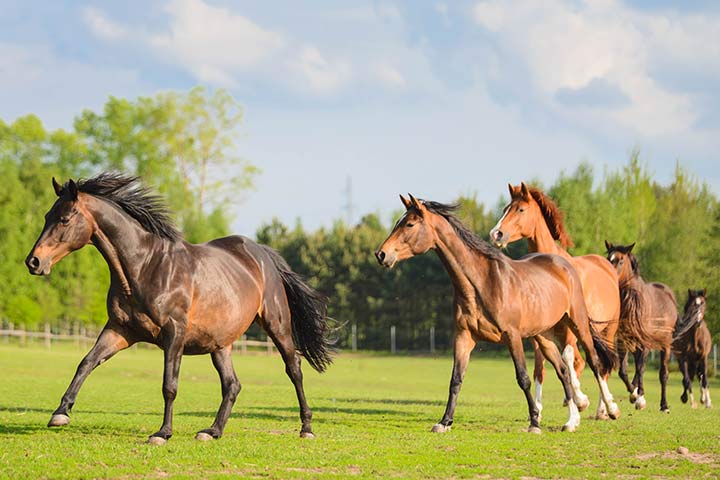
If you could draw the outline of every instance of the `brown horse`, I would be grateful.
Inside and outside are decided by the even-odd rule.
[[[231,355],[232,344],[256,319],[274,341],[286,365],[286,371],[295,388],[300,407],[301,437],[312,437],[311,412],[305,399],[299,353],[305,356],[312,367],[321,372],[331,363],[325,299],[301,281],[276,252],[241,236],[230,236],[199,245],[188,244],[173,226],[159,199],[139,184],[136,178],[113,173],[103,173],[92,179],[68,182],[62,186],[52,180],[58,198],[45,217],[45,226],[25,262],[31,274],[48,275],[53,265],[70,253],[92,243],[107,261],[112,276],[107,302],[109,319],[90,352],[84,357],[48,426],[66,425],[80,387],[92,370],[119,351],[137,342],[150,342],[164,350],[163,394],[165,406],[162,427],[148,439],[150,443],[163,444],[172,436],[172,417],[182,354],[210,354],[222,384],[222,401],[213,425],[195,435],[200,440],[220,438],[241,387],[234,371]]]
[[[502,217],[490,232],[490,238],[496,246],[504,248],[507,244],[527,237],[530,252],[556,254],[568,260],[578,272],[589,316],[592,320],[596,329],[609,344],[613,346],[620,313],[620,300],[617,273],[607,259],[598,255],[571,256],[566,249],[572,245],[572,241],[565,228],[562,213],[553,201],[539,189],[527,187],[525,183],[515,187],[508,185],[511,201],[504,209]],[[559,328],[555,332],[565,346],[563,357],[569,365],[574,365],[574,370],[571,371],[576,398],[582,399],[578,407],[582,411],[590,404],[586,397],[580,390],[580,383],[578,379],[584,367],[584,363],[578,349],[576,337],[566,328]],[[545,374],[544,358],[538,344],[534,342],[535,366],[534,370],[535,388],[535,399],[539,409],[542,410],[542,386]],[[608,418],[601,398],[596,413],[596,418]]]
[[[674,353],[678,360],[679,367],[683,377],[684,392],[681,397],[682,403],[687,403],[689,393],[692,408],[697,408],[692,391],[692,382],[696,374],[701,385],[701,402],[707,409],[712,407],[708,385],[707,374],[707,361],[711,348],[711,334],[704,320],[706,305],[706,290],[689,290],[687,301],[684,308],[684,315],[676,326],[672,347]]]
[[[482,240],[464,226],[453,214],[459,206],[417,200],[412,195],[408,201],[400,196],[407,210],[375,254],[379,262],[389,268],[398,262],[434,249],[449,273],[454,289],[454,364],[446,410],[440,422],[433,427],[433,432],[444,432],[450,429],[459,392],[472,349],[479,340],[507,344],[514,363],[517,382],[526,395],[530,421],[529,431],[539,433],[539,411],[530,391],[531,382],[527,374],[522,339],[530,337],[537,341],[562,382],[570,416],[563,429],[573,431],[579,425],[580,417],[573,395],[570,374],[553,339],[552,329],[559,323],[565,323],[580,340],[599,385],[602,397],[612,418],[617,418],[619,412],[602,374],[612,366],[614,353],[590,327],[578,275],[567,260],[555,255],[532,254],[519,261],[512,260]]]
[[[618,334],[619,354],[621,359],[619,374],[630,394],[630,400],[638,411],[646,407],[643,379],[647,354],[651,350],[660,350],[660,368],[659,375],[661,386],[661,395],[660,410],[669,413],[666,396],[666,386],[668,378],[668,365],[673,337],[673,331],[678,318],[677,305],[673,291],[666,284],[645,282],[639,273],[638,260],[632,252],[635,243],[628,246],[614,245],[606,241],[607,259],[615,266],[618,273],[621,301],[621,313]],[[627,351],[632,351],[635,359],[635,375],[631,383],[627,374]]]

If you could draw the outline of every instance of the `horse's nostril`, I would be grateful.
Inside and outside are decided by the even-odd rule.
[[[29,258],[27,262],[28,266],[34,269],[38,268],[40,264],[40,262],[38,258],[34,256],[30,258]]]
[[[385,257],[385,255],[384,251],[377,251],[376,253],[376,257],[380,263],[382,263]]]

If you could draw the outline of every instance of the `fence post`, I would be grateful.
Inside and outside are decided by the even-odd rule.
[[[431,325],[430,330],[430,353],[435,353],[435,327]]]
[[[241,338],[241,352],[242,354],[246,354],[247,352],[247,337],[244,333]]]
[[[14,326],[13,322],[8,322],[8,329],[11,333],[14,330]],[[12,334],[11,334],[6,337],[5,338],[5,343],[8,343],[10,338]]]
[[[26,335],[25,324],[20,324],[19,328],[20,330],[20,344],[21,346],[25,346],[26,344]]]
[[[351,327],[351,346],[352,352],[356,352],[357,350],[357,328],[356,324],[353,323]]]
[[[394,354],[396,353],[396,328],[393,324],[390,329],[391,345],[391,353]]]
[[[50,324],[46,322],[44,326],[44,335],[45,345],[48,350],[51,348],[51,335]]]

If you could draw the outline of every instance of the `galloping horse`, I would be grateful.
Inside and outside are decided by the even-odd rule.
[[[295,388],[300,407],[301,437],[312,437],[311,412],[305,399],[299,353],[305,356],[311,366],[322,373],[331,361],[325,298],[307,286],[275,251],[241,236],[230,236],[199,245],[187,244],[172,224],[162,203],[134,178],[115,173],[103,173],[89,180],[69,181],[61,186],[53,179],[53,185],[58,198],[45,217],[45,226],[25,262],[31,274],[48,275],[55,264],[68,254],[88,244],[94,244],[108,263],[111,279],[107,302],[109,318],[92,349],[83,359],[48,426],[66,425],[80,387],[92,370],[119,351],[137,342],[150,342],[164,350],[163,394],[165,407],[162,427],[147,440],[154,444],[164,444],[172,435],[173,403],[177,393],[179,371],[182,355],[210,354],[222,384],[222,401],[212,427],[197,433],[196,438],[206,441],[221,436],[241,386],[234,371],[231,355],[232,344],[256,319],[272,339],[282,356],[288,374]]]
[[[635,243],[628,246],[614,245],[606,241],[607,259],[615,266],[618,273],[621,301],[620,325],[618,331],[619,355],[621,360],[619,374],[630,394],[630,400],[638,410],[645,409],[645,404],[643,378],[647,353],[651,350],[660,350],[660,368],[659,375],[661,386],[661,395],[660,410],[669,413],[666,396],[666,387],[668,376],[668,365],[673,337],[673,331],[678,318],[677,305],[673,291],[666,284],[645,282],[639,273],[638,260],[632,252]],[[627,374],[627,351],[632,351],[635,359],[635,375],[631,383]]]
[[[570,416],[562,430],[573,431],[579,425],[580,415],[574,399],[569,370],[553,340],[552,328],[563,322],[577,335],[586,352],[588,361],[597,379],[602,397],[612,418],[617,418],[620,413],[601,373],[612,366],[614,353],[590,327],[578,275],[567,260],[555,255],[534,254],[517,261],[510,259],[466,228],[453,214],[459,206],[419,200],[410,195],[410,201],[401,196],[406,212],[398,221],[389,236],[377,250],[376,257],[383,266],[390,268],[398,262],[434,249],[449,273],[454,289],[454,364],[446,410],[441,420],[432,428],[432,432],[444,432],[450,429],[458,396],[472,349],[478,340],[507,344],[514,363],[516,379],[526,396],[530,421],[529,432],[540,433],[539,411],[530,391],[531,382],[527,374],[522,338],[533,337],[554,368],[563,385]]]
[[[706,306],[706,290],[689,290],[687,301],[684,308],[684,315],[676,326],[672,347],[673,352],[677,357],[680,370],[683,376],[684,391],[681,397],[682,403],[687,403],[689,393],[692,408],[697,408],[692,391],[692,381],[696,374],[701,384],[701,403],[707,408],[712,408],[707,379],[707,359],[711,349],[711,335],[707,326],[704,321],[704,317]]]
[[[490,238],[497,247],[505,248],[507,244],[527,237],[530,252],[556,254],[568,260],[576,270],[580,279],[589,317],[607,343],[613,346],[620,313],[620,300],[617,274],[614,268],[604,257],[597,255],[571,256],[566,250],[573,243],[565,228],[562,213],[553,201],[539,189],[527,187],[525,183],[515,187],[508,185],[511,201],[505,207],[501,218],[490,232]],[[590,404],[587,398],[580,390],[580,383],[578,379],[584,367],[584,363],[578,349],[576,337],[566,328],[560,328],[555,332],[565,346],[563,357],[570,367],[574,363],[574,368],[571,372],[576,397],[581,399],[578,407],[581,412]],[[535,388],[535,399],[538,407],[542,412],[542,385],[544,378],[544,356],[535,341],[535,366],[534,370]],[[596,413],[596,418],[607,418],[604,404],[601,398]],[[608,371],[604,380],[610,375]]]

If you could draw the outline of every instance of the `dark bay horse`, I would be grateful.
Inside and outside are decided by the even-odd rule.
[[[595,328],[609,345],[613,345],[620,314],[620,301],[617,272],[607,259],[599,255],[571,256],[566,249],[574,244],[565,228],[562,213],[550,197],[537,188],[530,188],[524,183],[516,187],[508,184],[511,200],[505,207],[501,218],[490,232],[490,238],[497,247],[505,248],[507,244],[527,237],[530,252],[548,253],[561,256],[571,263],[579,275],[588,313]],[[575,396],[581,399],[577,406],[581,412],[590,404],[587,398],[580,390],[579,377],[584,367],[584,363],[578,349],[576,337],[566,328],[558,328],[555,333],[565,346],[563,357],[569,366],[575,366],[571,371]],[[539,409],[542,410],[542,385],[544,378],[544,356],[535,341],[535,366],[534,370],[535,388],[535,399]],[[596,413],[596,418],[608,418],[604,403],[600,399]]]
[[[684,391],[681,397],[682,403],[687,403],[689,396],[692,408],[697,408],[692,391],[692,383],[696,374],[701,385],[701,402],[707,409],[712,407],[708,385],[707,374],[707,359],[710,353],[712,345],[710,332],[704,320],[704,316],[706,308],[706,290],[689,290],[683,316],[676,326],[672,346],[672,350],[678,360],[679,368],[683,376]]]
[[[304,396],[300,352],[312,367],[322,373],[331,361],[325,298],[307,286],[275,251],[241,236],[230,236],[199,245],[187,244],[172,224],[162,203],[134,178],[115,173],[104,173],[87,180],[69,181],[61,187],[53,178],[53,185],[58,198],[45,217],[45,226],[25,262],[31,274],[48,275],[53,266],[68,254],[88,244],[94,245],[108,263],[111,279],[107,302],[109,318],[92,349],[83,359],[48,426],[66,425],[81,385],[94,368],[118,352],[137,342],[150,342],[164,350],[163,394],[165,406],[162,427],[148,439],[150,443],[163,444],[172,436],[173,403],[176,396],[182,354],[210,354],[221,381],[222,401],[212,427],[198,432],[196,439],[207,440],[221,436],[241,386],[234,371],[231,355],[232,343],[244,333],[254,320],[258,321],[277,346],[296,391],[300,407],[301,437],[312,437],[311,412]]]
[[[525,394],[529,411],[530,424],[528,432],[540,433],[539,411],[531,393],[522,342],[522,338],[534,338],[562,381],[570,417],[562,429],[572,431],[579,425],[580,415],[574,399],[569,370],[553,340],[552,328],[561,322],[567,325],[579,339],[587,354],[588,362],[596,376],[602,397],[612,418],[617,418],[620,413],[603,377],[604,373],[612,368],[614,353],[590,327],[578,275],[567,260],[555,255],[533,254],[515,262],[482,240],[463,225],[453,214],[459,206],[418,200],[411,195],[410,200],[400,197],[407,211],[399,220],[390,234],[376,252],[376,257],[383,266],[390,268],[398,262],[434,249],[449,273],[454,289],[454,364],[446,410],[440,422],[433,427],[432,432],[444,432],[450,429],[458,396],[472,349],[479,340],[507,344],[514,363],[517,382]]]
[[[621,312],[618,338],[620,361],[619,373],[630,395],[630,401],[634,403],[637,410],[646,408],[643,379],[647,354],[651,350],[660,350],[660,368],[659,375],[661,386],[661,394],[660,411],[669,412],[666,396],[666,386],[668,378],[668,367],[675,324],[678,319],[677,304],[673,291],[665,284],[654,282],[647,282],[640,276],[638,260],[632,252],[635,243],[628,246],[614,245],[606,241],[607,259],[615,266],[618,273],[621,301]],[[627,352],[633,352],[635,363],[635,374],[631,383],[627,374]]]

